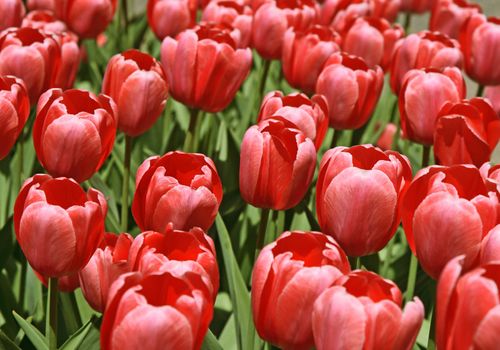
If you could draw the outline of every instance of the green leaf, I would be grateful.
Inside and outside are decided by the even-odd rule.
[[[26,335],[37,350],[48,350],[48,347],[45,341],[45,338],[41,332],[34,326],[24,319],[18,314],[13,310],[13,315],[20,327],[22,328]]]
[[[13,219],[11,216],[4,226],[0,231],[0,270],[2,270],[13,252],[14,248]]]
[[[0,332],[0,345],[2,345],[1,348],[7,350],[20,350],[20,348],[16,345],[14,341],[12,341],[1,329]]]
[[[221,350],[223,349],[217,339],[214,335],[209,329],[204,339],[201,349],[204,350]]]
[[[97,318],[93,317],[85,324],[67,339],[65,343],[60,347],[60,350],[77,350],[85,339],[89,333],[96,319]]]

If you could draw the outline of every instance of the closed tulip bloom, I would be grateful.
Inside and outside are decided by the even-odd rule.
[[[435,32],[423,31],[418,33],[412,34],[398,41],[395,47],[390,67],[390,83],[392,91],[398,95],[407,72],[413,69],[428,68],[438,68],[455,67],[462,68],[463,58],[458,41],[448,38],[446,35]]]
[[[22,0],[4,0],[0,2],[0,13],[2,14],[0,17],[0,31],[10,27],[19,27],[24,16],[26,11]]]
[[[142,231],[152,230],[162,233],[168,232],[170,222],[174,230],[189,230],[194,227],[199,227],[206,232],[213,223],[217,214],[222,198],[222,185],[214,163],[210,158],[202,154],[175,151],[168,153],[161,157],[157,156],[146,159],[137,171],[136,182],[136,190],[133,201],[132,212],[137,224]]]
[[[481,265],[493,263],[495,262],[500,263],[500,225],[496,225],[487,235],[482,242],[480,256],[480,263]]]
[[[55,6],[54,4],[55,0],[28,0],[27,2],[27,6],[30,11],[37,10],[43,10],[54,11]]]
[[[405,12],[422,13],[432,10],[433,7],[436,0],[400,0],[402,1],[400,10]]]
[[[51,89],[44,93],[40,98],[37,108],[37,114],[33,129],[33,140],[38,160],[47,171],[54,176],[63,176],[70,177],[79,182],[87,180],[98,171],[112,150],[116,134],[117,120],[116,106],[110,98],[104,95],[97,96],[90,92],[82,90],[71,90]]]
[[[479,167],[486,162],[490,160],[491,155],[497,144],[500,138],[500,118],[486,100],[479,98],[474,98],[457,103],[446,103],[439,112],[434,137],[434,154],[437,163],[443,165],[466,164],[464,163],[473,164]]]
[[[345,254],[332,238],[319,232],[306,232],[295,231],[284,233],[274,242],[266,246],[259,255],[255,263],[252,275],[252,285],[251,298],[254,323],[261,338],[281,348],[290,349],[310,349],[314,344],[311,322],[311,316],[315,300],[322,292],[334,284],[339,277],[350,271],[349,263]]]
[[[80,287],[78,273],[74,273],[62,276],[58,278],[57,283],[57,289],[62,292],[66,292],[67,293],[75,291],[76,289]],[[48,278],[42,275],[36,271],[33,271],[35,275],[44,286],[48,288]]]
[[[462,256],[449,261],[440,278],[437,288],[436,327],[436,341],[437,349],[448,350],[474,349],[489,350],[496,350],[500,341],[500,334],[498,330],[500,323],[500,277],[500,262],[482,265],[468,273]]]
[[[376,146],[383,150],[384,151],[391,150],[393,146],[394,140],[394,136],[395,136],[398,129],[396,125],[392,123],[388,123],[384,128],[384,129],[381,133],[377,141]]]
[[[52,11],[45,10],[36,10],[29,12],[22,22],[22,27],[28,27],[42,30],[46,32],[57,33],[59,34],[68,30],[66,24],[56,18]]]
[[[6,157],[14,145],[21,134],[25,124],[29,116],[30,110],[28,93],[22,80],[12,76],[0,76],[0,125],[3,125],[0,129],[0,160]]]
[[[401,127],[404,137],[424,145],[432,145],[434,140],[434,133],[436,129],[436,122],[438,115],[445,103],[459,103],[465,96],[465,82],[459,69],[454,67],[440,70],[434,69],[429,69],[413,70],[407,73],[404,83],[400,91],[399,98],[399,108],[401,123]]]
[[[72,31],[82,38],[95,38],[106,29],[113,19],[117,5],[117,0],[58,0],[54,2],[54,11],[57,17],[64,21]]]
[[[54,86],[64,90],[72,88],[74,84],[78,71],[80,63],[81,53],[78,43],[78,37],[72,33],[68,32],[64,32],[54,36],[59,42],[61,49],[61,63],[57,71]]]
[[[40,94],[49,88],[54,86],[57,71],[59,68],[61,57],[61,50],[56,38],[52,35],[33,28],[11,28],[0,34],[0,75],[12,75],[21,78],[24,82],[28,91],[31,104],[35,104]]]
[[[373,10],[373,5],[371,0],[326,0],[321,8],[320,21],[323,25],[332,26],[337,31],[343,34],[347,25],[348,25],[357,18],[370,15]]]
[[[196,0],[148,0],[147,9],[147,14],[148,22],[150,27],[157,37],[158,39],[162,40],[168,36],[174,37],[184,30],[194,26],[196,22],[197,2]]]
[[[372,4],[373,8],[371,14],[371,16],[378,18],[383,18],[387,20],[392,23],[397,19],[398,14],[400,10],[402,0],[372,0]]]
[[[167,271],[161,271],[154,274],[143,274],[138,272],[122,275],[112,286],[109,297],[101,328],[100,345],[103,350],[131,350],[141,348],[153,350],[172,349],[199,350],[213,315],[213,307],[212,302],[207,296],[204,285],[199,275],[193,272],[187,273],[181,277],[175,275]]]
[[[338,279],[334,286],[323,292],[315,301],[312,316],[312,324],[316,349],[321,350],[371,350],[386,349],[391,350],[412,349],[424,318],[424,307],[421,301],[417,298],[407,303],[402,311],[402,296],[400,290],[394,282],[383,278],[372,272],[361,270],[356,270]]]
[[[305,136],[309,138],[315,143],[316,149],[320,148],[326,134],[328,126],[328,108],[326,100],[322,95],[314,95],[310,100],[305,94],[299,93],[293,93],[285,96],[281,91],[275,91],[269,93],[265,96],[259,111],[258,122],[271,118],[276,114],[294,123],[297,127]]]
[[[247,203],[260,208],[270,208],[274,210],[284,210],[289,209],[297,205],[305,195],[312,180],[316,163],[316,150],[313,142],[300,131],[295,124],[280,116],[275,116],[270,119],[264,120],[257,125],[251,127],[246,131],[241,145],[239,183],[242,197]]]
[[[191,30],[184,31],[175,39],[168,37],[164,39],[161,49],[161,55],[162,63],[166,73],[171,95],[177,100],[191,107],[214,113],[221,111],[229,105],[249,73],[252,62],[252,54],[249,48],[239,50],[231,35],[230,30],[222,25],[202,24]]]
[[[43,174],[38,174],[26,180],[16,200],[14,211],[14,223],[17,240],[30,265],[39,273],[47,277],[59,277],[75,273],[85,266],[98,246],[104,232],[104,221],[107,211],[106,201],[102,193],[91,188],[86,193],[74,180],[66,178],[56,178]]]
[[[458,165],[449,167],[435,166],[423,169],[418,173],[403,197],[401,207],[403,227],[411,249],[418,259],[423,269],[433,278],[437,279],[447,262],[453,258],[462,254],[466,256],[465,267],[469,268],[474,264],[479,255],[482,239],[490,230],[500,222],[498,217],[499,203],[496,193],[489,192],[477,168],[471,165]]]
[[[372,145],[362,145],[349,148],[339,147],[327,151],[321,161],[316,194],[316,205],[319,224],[324,233],[333,236],[349,256],[362,256],[374,253],[383,248],[394,235],[401,220],[401,216],[398,207],[400,199],[410,184],[412,177],[411,167],[407,158],[396,152],[390,151],[384,152]]]
[[[494,17],[487,17],[481,14],[473,14],[465,23],[461,28],[460,41],[465,59],[465,70],[470,77],[481,85],[500,85],[500,68],[498,65],[500,58],[500,18]]]
[[[104,312],[107,302],[110,288],[114,281],[118,279],[121,275],[131,271],[131,267],[128,261],[128,256],[133,239],[129,234],[123,233],[119,235],[109,233],[105,233],[98,247],[85,267],[80,270],[78,275],[83,295],[91,307],[98,312]]]
[[[363,59],[343,53],[336,53],[328,59],[318,79],[316,86],[316,93],[324,95],[328,101],[329,113],[329,123],[330,127],[341,130],[346,129],[356,129],[362,127],[368,120],[375,108],[383,88],[384,76],[382,69],[378,66],[371,68],[367,65]]]
[[[268,60],[281,58],[285,33],[288,28],[293,27],[299,30],[304,30],[310,27],[316,22],[317,10],[315,2],[311,0],[278,0],[266,2],[255,11],[252,29],[252,42],[253,46],[262,57]]]
[[[341,36],[332,29],[326,26],[315,25],[303,31],[299,31],[292,27],[286,31],[283,44],[282,67],[284,75],[287,81],[291,86],[301,90],[308,94],[314,93],[316,83],[319,75],[326,61],[334,53],[340,51]]]
[[[145,132],[153,126],[160,116],[165,108],[168,95],[168,86],[165,74],[161,65],[158,61],[149,55],[136,50],[132,49],[112,57],[108,63],[103,82],[102,91],[104,94],[108,95],[116,102],[119,116],[118,121],[118,128],[129,136],[135,137]]]
[[[382,18],[369,17],[359,18],[346,30],[343,42],[343,50],[353,55],[362,57],[369,67],[374,67],[378,64],[384,71],[388,68],[392,58],[393,51],[397,41],[404,36],[404,29],[398,24],[392,25],[386,20]]]
[[[432,10],[429,25],[429,29],[432,31],[438,31],[443,33],[452,38],[457,39],[459,38],[460,30],[462,26],[468,18],[474,14],[481,13],[481,9],[480,5],[474,3],[470,3],[466,0],[437,0],[435,5]]]
[[[496,85],[498,86],[489,86],[485,88],[484,94],[485,96],[489,101],[496,113],[500,116],[500,85]]]

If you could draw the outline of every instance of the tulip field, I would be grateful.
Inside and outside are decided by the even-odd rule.
[[[424,350],[500,350],[500,77],[500,4],[491,0],[0,0],[0,350],[167,350]]]

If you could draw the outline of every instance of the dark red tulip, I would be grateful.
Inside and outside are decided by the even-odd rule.
[[[0,3],[0,31],[10,27],[19,27],[24,16],[26,11],[22,0],[2,0]]]
[[[437,0],[432,10],[429,25],[429,29],[432,31],[438,31],[443,33],[454,39],[458,39],[459,37],[461,27],[470,16],[477,13],[481,13],[481,7],[477,4],[468,2],[467,0]]]
[[[157,37],[161,40],[168,36],[174,37],[184,30],[194,26],[196,22],[197,0],[148,0],[147,9],[147,16],[149,25]]]

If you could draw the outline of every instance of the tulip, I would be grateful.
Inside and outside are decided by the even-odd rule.
[[[353,55],[358,56],[363,58],[369,67],[381,66],[384,71],[388,68],[392,58],[393,51],[397,41],[404,36],[404,29],[399,25],[391,25],[388,21],[382,18],[373,18],[359,18],[350,26],[346,30],[343,43],[343,50]]]
[[[174,37],[184,30],[194,26],[196,22],[197,2],[196,0],[148,0],[147,7],[147,16],[149,25],[159,40],[162,40],[168,36]]]
[[[480,264],[483,265],[498,262],[496,263],[500,263],[500,225],[496,225],[487,235],[482,242],[480,254]]]
[[[464,349],[496,349],[500,343],[500,335],[498,328],[500,318],[499,287],[500,263],[496,262],[491,264],[481,266],[467,273],[463,257],[457,257],[448,263],[440,277],[437,288],[436,327],[436,341],[437,349],[447,350]]]
[[[402,311],[402,296],[400,290],[394,282],[383,278],[372,272],[361,270],[356,270],[338,279],[334,286],[323,292],[315,301],[312,316],[312,323],[315,345],[318,350],[329,350],[333,349],[346,350],[411,349],[415,342],[424,318],[424,307],[421,301],[417,298],[406,304]]]
[[[371,16],[378,18],[383,18],[387,20],[392,23],[397,19],[398,14],[400,10],[402,0],[372,0],[372,4],[373,8],[372,11]]]
[[[249,48],[243,49],[237,49],[236,44],[232,38],[228,29],[219,25],[202,24],[193,29],[182,32],[175,40],[167,36],[162,43],[161,52],[162,63],[166,73],[171,95],[177,100],[191,107],[214,113],[221,111],[229,105],[249,73],[252,61],[251,51]]]
[[[489,191],[496,191],[498,196],[500,193],[500,164],[493,166],[489,163],[484,163],[480,169],[481,176],[482,176],[488,190]]]
[[[316,83],[319,75],[325,63],[332,53],[340,52],[340,46],[341,40],[340,35],[327,26],[316,25],[303,31],[298,31],[292,27],[287,30],[284,37],[283,46],[282,65],[284,76],[291,86],[304,91],[308,94],[314,93]]]
[[[117,119],[116,106],[110,98],[104,95],[97,96],[90,92],[82,90],[72,90],[50,89],[41,96],[37,109],[37,114],[33,129],[33,140],[38,160],[51,175],[71,177],[80,183],[85,181],[97,172],[111,152],[115,140]]]
[[[316,204],[318,219],[322,232],[332,236],[350,256],[362,256],[374,253],[382,249],[394,235],[401,220],[401,216],[398,207],[400,199],[410,184],[412,177],[411,167],[407,158],[396,152],[390,151],[384,152],[372,145],[361,145],[349,148],[337,147],[326,152],[321,162],[317,185],[316,198]]]
[[[327,131],[328,125],[328,108],[326,100],[322,95],[314,95],[310,100],[305,94],[299,93],[293,93],[285,96],[281,91],[275,91],[267,94],[263,101],[259,111],[258,122],[271,118],[276,115],[278,115],[291,122],[307,137],[311,139],[315,144],[317,150],[320,148]]]
[[[390,68],[390,83],[392,91],[396,94],[399,94],[406,73],[412,69],[429,68],[435,68],[437,69],[456,66],[461,69],[463,58],[458,42],[442,34],[434,32],[423,31],[418,33],[409,35],[405,38],[398,41],[394,50]]]
[[[62,292],[70,293],[74,291],[80,287],[78,273],[74,273],[72,274],[63,276],[58,279],[57,289]],[[48,278],[42,275],[36,271],[33,271],[35,275],[44,286],[48,288]]]
[[[315,300],[322,292],[334,284],[339,277],[351,270],[346,255],[331,237],[318,232],[305,232],[295,231],[284,233],[274,242],[268,245],[262,250],[255,263],[252,275],[252,285],[251,298],[254,323],[261,338],[281,348],[290,349],[308,349],[314,345],[311,322],[311,316]]]
[[[377,141],[376,146],[378,147],[384,151],[391,150],[393,146],[394,140],[394,138],[398,130],[397,126],[396,125],[392,123],[388,123],[384,128]]]
[[[485,92],[484,90],[485,96],[489,101],[496,113],[500,116],[500,85],[496,86],[490,86],[486,87]]]
[[[112,20],[117,6],[117,0],[58,0],[54,2],[54,11],[57,17],[64,21],[72,31],[82,38],[95,38],[105,30]]]
[[[0,112],[0,126],[1,124],[0,133],[0,160],[6,157],[23,131],[24,126],[29,116],[30,110],[28,93],[22,80],[12,76],[0,76]]]
[[[205,335],[213,315],[213,307],[207,298],[203,283],[196,273],[187,273],[182,277],[178,277],[167,270],[147,275],[137,272],[123,275],[113,284],[109,295],[109,299],[101,326],[101,349],[106,350],[159,349],[200,349]]]
[[[461,28],[460,39],[461,46],[465,57],[465,70],[470,77],[481,85],[500,85],[500,68],[497,63],[500,59],[500,26],[500,18],[494,17],[488,18],[481,14],[473,14],[465,23]]]
[[[304,30],[310,27],[316,22],[317,10],[315,2],[311,0],[279,0],[275,1],[267,1],[255,11],[252,28],[252,42],[253,46],[262,57],[267,60],[276,59],[280,59],[282,55],[282,51],[285,33],[288,28],[292,27],[298,30]]]
[[[165,108],[168,95],[168,86],[165,74],[160,63],[155,59],[149,55],[133,49],[116,55],[111,58],[108,64],[104,77],[102,91],[104,94],[108,95],[116,102],[119,116],[118,121],[118,128],[128,135],[135,137],[145,132],[153,126],[160,116]]]
[[[22,0],[4,0],[0,2],[0,13],[2,14],[0,17],[0,31],[10,27],[16,27],[20,26],[22,20],[25,14],[25,8]]]
[[[47,277],[59,277],[75,273],[85,266],[98,246],[104,232],[104,220],[107,210],[106,201],[102,193],[91,188],[86,193],[74,180],[66,178],[56,178],[43,174],[38,174],[26,180],[16,200],[14,210],[14,224],[17,240],[30,265],[39,273]]]
[[[437,0],[435,5],[432,10],[429,25],[430,31],[438,31],[443,33],[454,39],[459,39],[460,30],[462,26],[470,16],[481,12],[481,7],[477,4],[470,3],[466,0]]]
[[[55,0],[28,0],[27,2],[27,6],[30,11],[39,10],[43,10],[54,11],[55,6],[54,4]]]
[[[382,69],[378,66],[370,69],[363,59],[343,53],[335,53],[327,61],[318,79],[316,87],[316,93],[324,95],[328,101],[329,111],[329,126],[335,129],[356,129],[362,127],[368,120],[376,106],[383,87],[384,77]]]
[[[29,12],[26,17],[22,20],[22,27],[26,27],[38,29],[47,32],[55,33],[59,34],[63,32],[67,31],[67,27],[65,23],[57,19],[54,14],[50,11],[46,10],[34,10],[36,11]]]
[[[483,164],[488,161],[500,138],[500,118],[485,99],[475,98],[469,101],[465,100],[458,103],[446,103],[442,108],[438,115],[435,133],[434,134],[434,153],[437,164],[449,165],[469,163],[479,167]]]
[[[169,228],[169,222],[173,225],[173,229],[187,231],[194,227],[199,227],[206,232],[213,223],[217,214],[222,198],[222,185],[214,163],[211,159],[202,154],[175,151],[168,153],[161,157],[157,156],[146,159],[138,169],[136,179],[136,190],[133,201],[132,212],[136,222],[142,231],[153,230],[164,234]]]
[[[133,239],[129,234],[123,233],[118,235],[106,232],[97,249],[86,266],[82,268],[78,275],[83,295],[91,307],[98,312],[103,312],[107,303],[110,287],[121,275],[131,271],[131,267],[128,261],[128,255]]]
[[[405,12],[422,13],[429,11],[432,9],[434,4],[436,0],[401,0],[401,6],[400,10]]]
[[[230,0],[219,0],[217,1],[211,1],[203,11],[202,20],[206,22],[212,22],[224,24],[237,29],[240,33],[240,37],[237,43],[238,48],[245,48],[249,46],[251,41],[252,29],[253,12],[250,6],[242,5],[236,1]]]
[[[297,126],[279,115],[269,119],[265,120],[247,130],[244,136],[241,147],[239,180],[241,196],[247,203],[260,208],[270,208],[274,210],[285,210],[296,206],[302,199],[306,193],[313,177],[316,161],[316,150],[313,142],[300,131]]]
[[[81,52],[78,43],[78,37],[72,33],[68,32],[65,32],[55,36],[55,37],[59,42],[61,49],[61,63],[57,71],[54,86],[64,90],[72,88],[78,72],[80,62]]]
[[[61,57],[61,51],[56,38],[39,30],[31,28],[10,28],[0,34],[0,75],[13,75],[23,80],[28,90],[31,104],[35,103],[42,92],[54,86],[56,74],[59,68]]]
[[[468,268],[473,266],[479,254],[483,237],[495,226],[499,223],[498,211],[499,203],[496,193],[488,191],[478,169],[470,165],[458,165],[450,167],[434,166],[423,169],[417,174],[404,196],[400,207],[403,226],[410,248],[417,257],[423,269],[433,278],[437,279],[447,262],[459,255],[465,255],[464,267]]]
[[[357,18],[370,15],[373,10],[373,5],[370,0],[326,0],[322,7],[320,17],[320,23],[333,27],[337,31],[343,34],[347,25],[348,25]]]
[[[407,73],[404,83],[400,91],[399,98],[399,107],[401,123],[401,127],[404,137],[424,145],[432,145],[436,128],[436,122],[438,115],[445,103],[459,103],[465,96],[465,82],[459,69],[454,67],[450,67],[439,70],[435,69],[429,69],[413,70]]]

